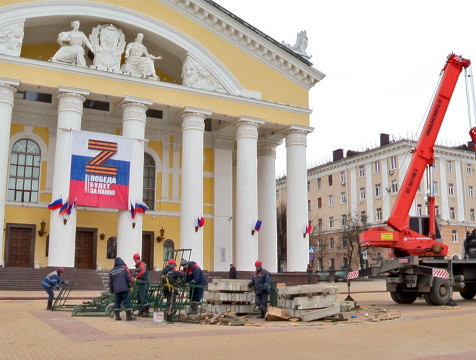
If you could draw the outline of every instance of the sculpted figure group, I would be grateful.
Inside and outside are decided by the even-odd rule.
[[[143,34],[139,33],[134,42],[128,44],[125,51],[125,62],[120,68],[120,63],[121,57],[124,52],[125,42],[125,37],[122,31],[111,25],[100,25],[93,30],[93,32],[88,39],[84,33],[79,31],[80,21],[73,21],[71,25],[73,29],[69,31],[60,33],[57,42],[61,47],[50,60],[53,62],[70,64],[85,67],[87,66],[85,56],[85,45],[94,55],[93,65],[96,69],[118,72],[122,72],[129,75],[141,77],[151,77],[158,80],[154,66],[154,61],[162,59],[162,57],[149,54],[146,47],[142,44]]]

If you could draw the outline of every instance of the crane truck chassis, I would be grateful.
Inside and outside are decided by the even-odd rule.
[[[428,168],[428,184],[433,184],[434,145],[461,70],[470,66],[470,61],[454,54],[450,54],[442,71],[442,77],[420,137],[413,152],[411,160],[390,215],[385,226],[374,227],[359,234],[359,242],[363,248],[382,247],[391,249],[392,258],[388,260],[380,260],[372,267],[348,273],[348,281],[361,277],[380,275],[386,275],[386,288],[394,302],[401,304],[411,304],[421,295],[429,305],[444,305],[452,303],[453,291],[458,291],[465,300],[473,299],[476,294],[476,231],[466,237],[464,258],[447,259],[448,247],[438,238],[439,234],[435,211],[435,199],[431,185],[428,197],[429,216],[410,218],[409,212],[426,168]],[[476,143],[476,128],[469,130],[473,143]]]

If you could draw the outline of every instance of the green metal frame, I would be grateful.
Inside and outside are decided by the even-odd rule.
[[[75,305],[70,305],[65,303],[68,299],[71,291],[74,286],[74,282],[73,281],[71,282],[66,282],[62,285],[58,294],[54,300],[51,310],[54,311],[71,309],[75,307]]]

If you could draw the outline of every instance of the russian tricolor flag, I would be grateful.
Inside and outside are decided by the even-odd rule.
[[[48,205],[48,209],[53,210],[55,210],[62,207],[63,203],[62,202],[62,197],[60,196],[59,198]]]
[[[261,220],[257,220],[254,228],[254,231],[259,232],[262,224],[262,221]]]
[[[73,203],[68,206],[67,215],[71,215],[72,209],[75,207],[76,203],[76,198]]]
[[[135,218],[136,211],[133,204],[131,203],[130,202],[130,207],[131,215],[132,219],[136,219]]]
[[[145,203],[141,202],[136,202],[135,205],[135,211],[136,213],[140,213],[145,214],[148,209],[149,209],[147,205]]]
[[[69,200],[65,200],[67,201],[60,207],[59,214],[62,215],[67,213],[69,208]]]
[[[310,234],[312,230],[312,226],[310,223],[306,228],[306,234]]]
[[[203,228],[204,224],[205,221],[203,217],[200,217],[199,219],[198,217],[197,226],[201,228],[202,226]]]

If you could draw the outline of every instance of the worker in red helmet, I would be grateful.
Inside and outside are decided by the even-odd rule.
[[[260,311],[259,317],[264,318],[267,310],[268,297],[270,293],[271,277],[269,272],[262,268],[262,263],[260,260],[256,260],[255,265],[256,270],[248,286],[250,287],[254,286],[255,296],[256,305]]]
[[[173,259],[168,259],[167,266],[163,269],[162,274],[163,291],[165,296],[167,300],[166,305],[166,321],[170,322],[174,321],[175,308],[176,298],[179,294],[178,289],[180,281],[185,275],[184,273],[176,270],[177,262]]]
[[[148,294],[150,286],[148,271],[148,267],[141,259],[140,255],[136,252],[133,256],[133,261],[134,259],[136,269],[135,274],[135,282],[138,287],[137,291],[138,297],[139,312],[139,316],[149,317],[149,311]]]
[[[51,310],[54,297],[54,293],[53,288],[60,290],[60,286],[66,282],[61,279],[61,275],[65,272],[63,267],[59,267],[54,271],[49,273],[44,279],[42,283],[42,286],[48,295],[47,310]]]

